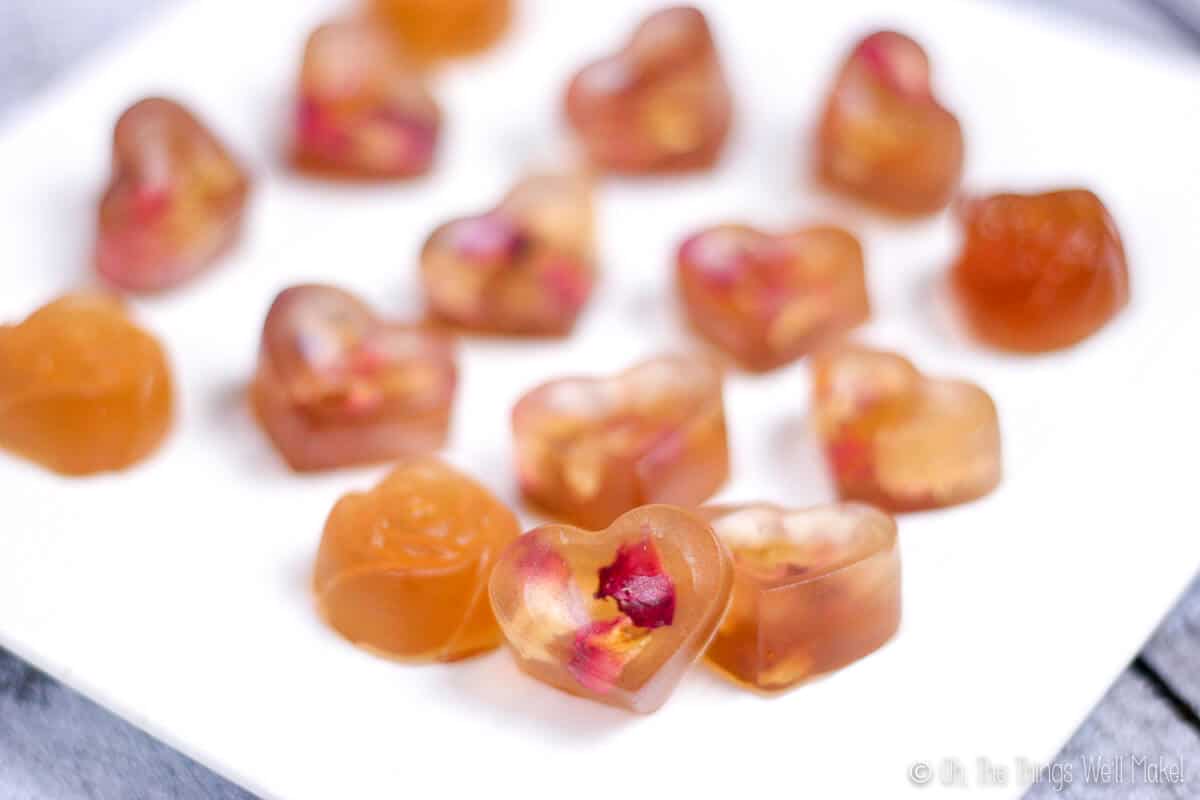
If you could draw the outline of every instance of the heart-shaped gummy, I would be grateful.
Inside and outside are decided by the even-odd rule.
[[[893,511],[938,508],[971,500],[991,492],[1001,479],[1001,441],[996,407],[988,394],[976,385],[962,381],[926,378],[906,359],[896,354],[849,345],[817,355],[813,364],[813,414],[841,498],[859,500]]]
[[[487,580],[501,550],[521,533],[516,516],[482,485],[434,458],[422,457],[404,461],[370,492],[348,494],[338,501],[327,520],[316,562],[313,585],[323,617],[345,637],[377,653],[404,659],[452,661],[496,647],[502,640],[487,598]]]
[[[173,101],[150,97],[133,105],[118,120],[114,134],[111,180],[100,202],[97,243],[94,256],[96,269],[105,279],[122,288],[137,291],[157,291],[177,286],[213,263],[236,240],[240,230],[250,182],[224,145],[187,110]]]
[[[259,420],[289,465],[295,470],[312,470],[383,461],[440,448],[446,437],[457,376],[453,339],[427,328],[380,321],[370,308],[348,292],[329,286],[307,285],[288,288],[276,298],[266,319],[252,395]]]
[[[694,7],[673,7],[656,12],[643,21],[622,51],[584,67],[570,82],[566,100],[567,116],[579,135],[592,163],[599,168],[628,174],[702,169],[711,166],[719,155],[731,125],[731,96],[706,18]]]
[[[454,220],[437,228],[426,242],[421,257],[423,285],[431,312],[439,319],[471,330],[516,335],[561,335],[569,332],[591,293],[595,278],[592,192],[589,180],[577,174],[530,176],[516,185],[495,209],[481,215]]]
[[[703,653],[725,612],[733,581],[728,555],[709,524],[686,510],[655,504],[625,513],[604,531],[593,532],[563,525],[546,525],[523,534],[505,550],[488,582],[493,611],[521,667],[530,675],[567,692],[641,713],[653,712],[664,703],[688,667]]]
[[[865,281],[862,249],[855,237],[840,228],[818,226],[772,236],[744,225],[723,225],[703,230],[685,240],[677,254],[677,282],[691,326],[750,370],[768,370],[790,362],[828,343],[869,318],[870,310]]]
[[[98,294],[73,294],[54,300],[17,325],[0,325],[0,446],[62,474],[81,475],[126,468],[151,454],[167,436],[172,418],[173,388],[168,364],[160,343],[130,320],[122,303],[114,297]]]
[[[546,383],[523,396],[513,410],[513,426],[518,475],[524,496],[542,508],[569,521],[592,528],[602,527],[632,508],[652,502],[688,506],[700,504],[728,478],[729,460],[720,370],[705,358],[668,355],[643,362],[611,378],[567,378]]]
[[[828,184],[868,202],[901,214],[928,214],[945,206],[954,196],[961,176],[964,154],[963,134],[957,118],[936,101],[931,88],[929,59],[919,44],[907,36],[891,31],[880,31],[864,38],[853,50],[837,75],[819,126],[816,143],[817,172]]]
[[[407,63],[389,36],[377,27],[358,19],[325,24],[312,34],[306,46],[300,80],[291,160],[301,169],[350,179],[388,179],[424,175],[432,165],[441,125],[441,112],[426,87],[421,73]]]
[[[957,207],[964,231],[963,249],[951,272],[951,284],[972,334],[996,347],[1025,352],[1039,352],[1071,346],[1100,329],[1130,301],[1129,275],[1124,250],[1116,225],[1100,199],[1089,190],[1071,189],[1032,195],[1002,194],[966,199]]]
[[[781,690],[808,678],[843,667],[877,649],[896,632],[900,619],[900,565],[896,523],[890,516],[869,506],[853,503],[792,510],[762,503],[736,506],[705,506],[696,512],[707,519],[730,552],[734,567],[734,587],[730,608],[707,652],[708,661],[733,680],[761,690]]]

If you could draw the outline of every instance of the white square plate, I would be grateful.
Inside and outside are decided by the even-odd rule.
[[[107,175],[111,122],[144,93],[174,94],[194,107],[249,163],[259,179],[245,243],[211,275],[169,296],[136,302],[139,317],[167,342],[182,392],[178,428],[158,456],[124,475],[62,480],[15,459],[0,456],[0,642],[213,767],[267,796],[320,799],[417,797],[520,788],[528,797],[741,795],[772,791],[815,797],[899,797],[912,762],[960,758],[973,788],[975,759],[1047,761],[1140,646],[1200,562],[1200,537],[1186,515],[1196,470],[1200,274],[1200,71],[1099,37],[1084,40],[983,3],[857,1],[828,5],[761,1],[707,3],[739,97],[736,133],[718,171],[689,179],[606,182],[602,193],[603,283],[574,337],[560,344],[469,341],[450,455],[515,504],[506,420],[513,399],[537,382],[562,373],[609,371],[686,340],[671,300],[670,252],[684,232],[733,217],[771,226],[822,218],[846,224],[864,237],[876,317],[862,337],[906,352],[928,371],[974,378],[996,397],[1005,436],[1007,481],[990,497],[962,508],[902,518],[905,619],[898,637],[877,654],[831,677],[770,700],[739,691],[697,667],[662,711],[644,719],[570,698],[521,676],[503,651],[457,665],[405,668],[347,646],[312,613],[307,577],[326,512],[341,493],[373,484],[383,469],[291,476],[251,421],[242,398],[268,302],[285,284],[316,279],[344,283],[390,314],[417,314],[416,258],[420,242],[438,221],[490,205],[513,178],[562,140],[558,112],[564,80],[583,60],[617,46],[652,2],[527,0],[515,33],[491,55],[450,68],[437,81],[450,126],[432,179],[393,187],[330,186],[289,175],[278,158],[302,37],[333,8],[324,0],[192,2],[42,99],[0,138],[0,319],[12,320],[87,279],[95,199]],[[882,24],[910,31],[931,50],[939,94],[964,120],[968,141],[967,186],[984,190],[1087,184],[1106,200],[1123,230],[1132,267],[1134,302],[1114,323],[1077,349],[1044,357],[1010,357],[975,347],[949,332],[931,289],[955,250],[955,228],[946,215],[910,225],[867,215],[816,190],[800,177],[805,138],[835,66],[857,35]],[[734,377],[727,390],[736,477],[718,499],[813,503],[830,492],[806,428],[807,372],[803,363],[762,378]],[[1016,796],[1014,783],[987,796]]]

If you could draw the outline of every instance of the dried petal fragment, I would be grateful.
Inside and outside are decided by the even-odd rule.
[[[353,179],[397,179],[423,175],[431,169],[441,125],[441,112],[418,71],[406,62],[390,38],[381,30],[361,20],[331,22],[315,30],[306,45],[297,101],[292,159],[297,167],[322,174]]]
[[[267,316],[252,397],[259,420],[293,470],[315,470],[382,461],[439,448],[445,440],[457,378],[453,342],[443,334],[423,328],[380,321],[366,305],[348,293],[330,286],[311,285],[288,288],[277,297]]]
[[[353,642],[384,655],[413,660],[457,660],[498,646],[501,636],[485,594],[486,582],[500,551],[519,536],[519,524],[514,514],[481,485],[434,458],[417,458],[403,462],[369,493],[350,493],[337,502],[328,519],[317,558],[313,582],[320,609],[328,623]]]
[[[645,628],[655,628],[671,624],[674,618],[676,597],[674,584],[664,570],[658,553],[651,538],[648,536],[637,542],[624,544],[618,549],[615,561],[599,571],[599,587],[595,595],[596,599],[613,598],[623,613],[629,617],[633,624]]]
[[[724,225],[703,230],[687,239],[679,249],[677,259],[677,283],[691,326],[750,370],[768,370],[790,362],[834,340],[867,319],[870,313],[861,247],[852,235],[836,227],[812,227],[772,236],[747,226]]]
[[[100,202],[98,234],[94,258],[97,271],[116,286],[133,291],[160,291],[180,285],[211,265],[234,243],[241,229],[250,180],[224,145],[184,107],[167,99],[149,98],[132,105],[118,120],[114,133],[111,180]]]
[[[900,565],[895,520],[872,507],[851,503],[792,511],[768,504],[704,507],[698,512],[708,519],[733,556],[735,579],[730,609],[706,654],[710,663],[734,681],[761,690],[782,690],[813,676],[838,669],[876,650],[896,632],[900,619]]]
[[[895,512],[943,507],[975,499],[990,492],[1000,482],[1001,468],[999,425],[995,405],[983,389],[966,382],[923,377],[904,357],[852,345],[823,353],[814,359],[813,402],[814,416],[841,498],[867,502]]]
[[[1111,216],[1096,195],[1080,188],[1032,195],[1002,194],[965,200],[958,208],[964,231],[964,247],[951,272],[951,283],[971,331],[986,343],[1009,350],[1038,352],[1073,346],[1100,329],[1128,303],[1130,294],[1128,269],[1121,239]]]
[[[563,525],[546,525],[526,533],[510,545],[492,571],[489,587],[493,611],[521,667],[532,676],[573,694],[644,713],[657,709],[665,701],[689,665],[699,656],[715,631],[730,597],[731,570],[727,554],[710,527],[691,513],[671,506],[644,506],[619,517],[607,530],[591,532]],[[614,616],[614,598],[621,612]]]
[[[77,476],[124,469],[148,457],[161,445],[170,427],[173,404],[172,379],[162,346],[148,333],[135,325],[118,299],[102,294],[73,294],[51,302],[17,325],[0,325],[0,447],[59,473]]]
[[[731,96],[706,18],[700,11],[687,5],[660,10],[642,22],[623,51],[588,65],[574,77],[567,92],[566,105],[568,117],[579,134],[594,166],[627,174],[704,169],[716,162],[731,126]]]
[[[630,508],[657,502],[694,506],[713,493],[728,477],[728,454],[720,373],[713,364],[701,358],[673,356],[646,361],[612,378],[573,378],[550,382],[524,395],[513,410],[513,426],[518,472],[524,496],[553,513],[590,527],[602,527]]]
[[[496,208],[477,216],[453,220],[437,228],[426,242],[421,255],[422,280],[432,314],[439,319],[470,330],[515,335],[559,336],[569,333],[591,293],[595,278],[592,192],[589,180],[577,174],[548,174],[529,177],[517,184]]]
[[[956,117],[938,103],[931,90],[929,61],[923,49],[912,39],[898,32],[881,31],[864,38],[854,49],[838,73],[818,129],[816,158],[818,175],[831,186],[867,202],[901,214],[925,214],[939,210],[949,202],[957,188],[962,171],[964,147],[962,129]]]

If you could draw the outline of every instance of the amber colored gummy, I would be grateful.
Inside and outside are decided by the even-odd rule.
[[[625,511],[647,504],[662,503],[687,507],[702,503],[728,479],[729,457],[720,371],[706,358],[669,356],[648,360],[610,378],[565,378],[545,384],[522,396],[512,412],[518,477],[525,497],[550,514],[589,528],[604,528]]]
[[[818,354],[813,360],[813,415],[841,499],[865,502],[895,512],[939,508],[973,500],[991,492],[1002,480],[1001,437],[995,403],[981,387],[965,381],[925,377],[902,355],[853,345],[847,345]]]
[[[791,511],[767,504],[700,508],[731,553],[734,566],[734,589],[729,609],[706,655],[710,663],[733,681],[765,692],[785,689],[814,676],[837,670],[871,653],[891,638],[900,624],[900,564],[895,521],[886,514],[863,504],[844,504]]]
[[[930,63],[922,47],[910,37],[893,31],[879,31],[861,40],[846,60],[835,81],[817,131],[816,164],[819,177],[830,186],[890,212],[905,215],[927,214],[941,209],[952,199],[960,180],[964,158],[964,138],[958,119],[938,102],[932,90]]]
[[[372,0],[372,7],[402,41],[407,52],[417,59],[428,60],[468,54],[484,50],[501,37],[510,24],[513,9],[511,0]]]
[[[1083,340],[1101,328],[1128,303],[1130,295],[1129,276],[1124,250],[1114,221],[1098,197],[1088,190],[1072,189],[1033,195],[1000,194],[963,201],[959,209],[964,235],[963,249],[951,272],[951,284],[970,330],[982,341],[1005,350],[1037,352],[1066,348]]]
[[[499,552],[521,533],[517,517],[483,486],[433,457],[404,461],[370,492],[348,494],[339,500],[328,517],[316,561],[313,583],[320,611],[329,624],[349,640],[380,655],[418,661],[453,661],[496,647],[502,639],[488,601],[487,582]]]
[[[173,402],[172,380],[161,344],[129,319],[122,304],[114,298],[97,294],[66,295],[40,309],[20,324],[0,326],[0,446],[61,474],[83,475],[126,468],[147,457],[162,443],[170,427]]]

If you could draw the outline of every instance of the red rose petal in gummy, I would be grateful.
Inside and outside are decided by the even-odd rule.
[[[920,45],[903,34],[883,30],[864,38],[853,50],[837,76],[818,128],[816,144],[817,172],[830,185],[867,202],[901,214],[921,214],[935,212],[947,204],[956,192],[962,171],[964,147],[961,127],[955,116],[938,103],[931,90],[929,60]]]
[[[150,98],[136,103],[120,117],[114,132],[112,179],[100,203],[95,260],[96,270],[112,284],[134,291],[159,291],[179,285],[214,263],[235,241],[241,228],[250,181],[223,144],[186,109],[168,99]]]
[[[675,589],[669,575],[664,572],[660,557],[651,538],[647,537],[638,542],[621,546],[613,563],[601,569],[599,573],[599,586],[595,598],[611,597],[636,626],[654,628],[671,624],[675,611]]]
[[[870,313],[861,247],[852,235],[836,227],[812,227],[772,236],[748,226],[724,225],[703,230],[684,241],[677,255],[677,283],[689,321],[695,329],[750,370],[767,370],[786,364],[834,340],[867,319]]]
[[[611,378],[568,378],[547,383],[522,397],[512,412],[518,474],[525,497],[550,512],[588,527],[603,527],[625,511],[649,503],[696,505],[715,492],[728,476],[728,451],[720,371],[705,358],[670,356],[649,360]]]
[[[259,420],[286,460],[295,470],[314,470],[381,461],[437,449],[445,442],[456,381],[453,342],[443,334],[424,328],[383,322],[360,300],[334,287],[310,285],[288,288],[277,297],[266,320],[252,396]]]
[[[530,176],[516,185],[496,208],[481,215],[454,220],[437,228],[425,243],[421,258],[423,285],[432,314],[439,319],[472,331],[516,335],[555,336],[568,334],[590,295],[595,279],[592,202],[590,180],[578,175],[546,175]]]
[[[1113,220],[1099,198],[1088,190],[1072,189],[1033,195],[1001,194],[965,200],[958,210],[964,230],[963,250],[951,271],[951,284],[970,329],[980,339],[999,348],[1032,353],[1069,347],[1096,332],[1127,304],[1130,296],[1128,268],[1121,240]]]
[[[309,39],[304,55],[297,104],[291,159],[299,168],[338,177],[373,179],[405,178],[426,174],[432,165],[441,125],[440,109],[429,93],[419,72],[405,61],[388,35],[368,23],[354,20],[329,23],[317,29]]]
[[[703,169],[716,162],[731,126],[731,97],[715,45],[704,14],[692,7],[673,7],[654,13],[640,25],[625,48],[617,54],[592,63],[576,74],[569,87],[566,100],[567,114],[595,167],[628,174]]]
[[[526,533],[506,549],[492,572],[488,590],[496,617],[522,669],[534,677],[570,693],[643,713],[659,708],[712,637],[729,601],[732,579],[728,556],[709,525],[691,513],[671,506],[653,505],[629,511],[605,530],[593,532],[562,525],[546,525]]]
[[[813,365],[813,414],[841,498],[862,501],[896,512],[944,507],[972,500],[991,492],[1001,479],[1001,445],[997,411],[989,395],[976,385],[962,381],[929,378],[921,375],[911,363],[897,354],[850,345],[816,355]]]

